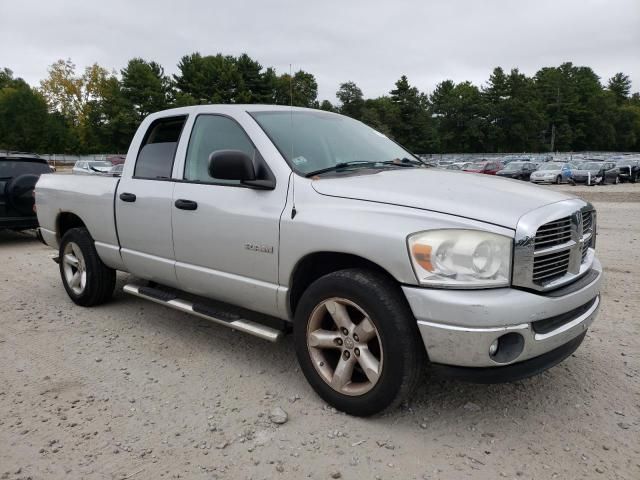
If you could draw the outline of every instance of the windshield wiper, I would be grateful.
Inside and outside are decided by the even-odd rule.
[[[383,162],[367,161],[350,161],[348,162],[340,162],[332,166],[310,172],[304,175],[307,177],[311,177],[316,175],[333,171],[336,171],[352,167],[367,166],[374,166]]]
[[[411,159],[404,157],[405,158],[386,161],[377,162],[386,165],[390,165],[402,167],[407,167],[426,166],[426,164],[420,160]]]
[[[402,167],[414,167],[427,165],[419,160],[413,160],[406,157],[402,159],[383,161],[358,161],[340,162],[332,166],[310,172],[304,175],[310,177],[324,173],[341,170],[353,167],[385,167],[389,166]]]

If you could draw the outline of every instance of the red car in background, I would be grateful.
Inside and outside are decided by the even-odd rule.
[[[498,161],[476,161],[463,170],[464,172],[479,173],[492,175],[496,175],[498,171],[504,168],[503,164]]]

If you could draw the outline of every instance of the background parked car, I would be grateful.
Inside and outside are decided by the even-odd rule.
[[[35,185],[41,174],[49,174],[51,170],[46,160],[34,154],[11,152],[0,153],[0,229],[10,229],[19,230],[35,228],[39,225],[34,210],[34,200],[33,193]]]
[[[466,168],[462,169],[467,172],[475,173],[479,173],[492,175],[496,175],[498,171],[503,168],[503,163],[496,161],[479,161],[473,163],[469,165]]]
[[[114,155],[106,157],[108,158],[105,159],[110,162],[112,165],[116,165],[123,164],[126,158],[124,155]]]
[[[527,161],[513,161],[508,164],[502,169],[497,172],[498,176],[522,180],[529,180],[532,173],[537,169],[537,165],[531,162]]]
[[[572,184],[576,184],[583,183],[589,185],[604,184],[608,182],[613,183],[620,183],[619,172],[614,162],[586,161],[581,164],[578,169],[572,171],[569,181]]]
[[[618,174],[621,181],[629,181],[633,183],[637,182],[640,178],[640,160],[633,158],[629,158],[627,159],[619,159],[616,163],[616,169],[618,170]]]
[[[530,181],[534,183],[555,183],[557,184],[566,183],[570,177],[571,173],[571,166],[567,163],[550,162],[542,164],[535,172],[530,174]]]
[[[82,174],[87,175],[108,173],[113,166],[110,162],[106,161],[77,161],[72,170],[72,173],[77,174]]]
[[[123,170],[124,164],[116,164],[118,165],[114,165],[109,171],[109,174],[113,176],[121,176]]]

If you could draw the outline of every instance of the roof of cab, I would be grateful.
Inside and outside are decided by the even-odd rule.
[[[331,114],[338,115],[335,113],[316,109],[301,107],[281,105],[251,104],[208,104],[206,105],[200,105],[174,108],[157,112],[150,115],[151,117],[158,118],[177,115],[184,115],[200,113],[232,113],[270,111],[277,111],[290,112],[288,111],[301,112],[307,111],[311,112]]]

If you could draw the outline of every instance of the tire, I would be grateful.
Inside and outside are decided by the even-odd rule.
[[[562,183],[562,179],[560,175],[559,174],[556,178],[555,184],[560,185]]]
[[[14,210],[22,215],[35,215],[33,209],[34,203],[33,191],[38,180],[39,180],[39,176],[34,174],[24,174],[13,178],[5,185],[5,195],[8,200],[9,204]]]
[[[88,307],[102,304],[110,299],[115,288],[116,272],[104,264],[99,257],[94,246],[94,242],[86,228],[72,228],[65,233],[60,243],[59,255],[60,259],[59,265],[62,282],[67,293],[73,302],[81,306]]]
[[[618,176],[616,176],[614,180],[614,184],[616,185],[620,184],[620,177]]]
[[[382,274],[364,269],[346,269],[326,275],[312,283],[303,294],[296,309],[294,327],[294,341],[297,357],[305,377],[321,398],[337,409],[354,416],[369,416],[395,407],[408,398],[421,378],[427,359],[415,319],[398,285]],[[347,375],[335,375],[342,361],[342,366],[353,365],[342,369]],[[341,333],[338,322],[348,327],[348,334]],[[365,369],[363,365],[372,367]]]

